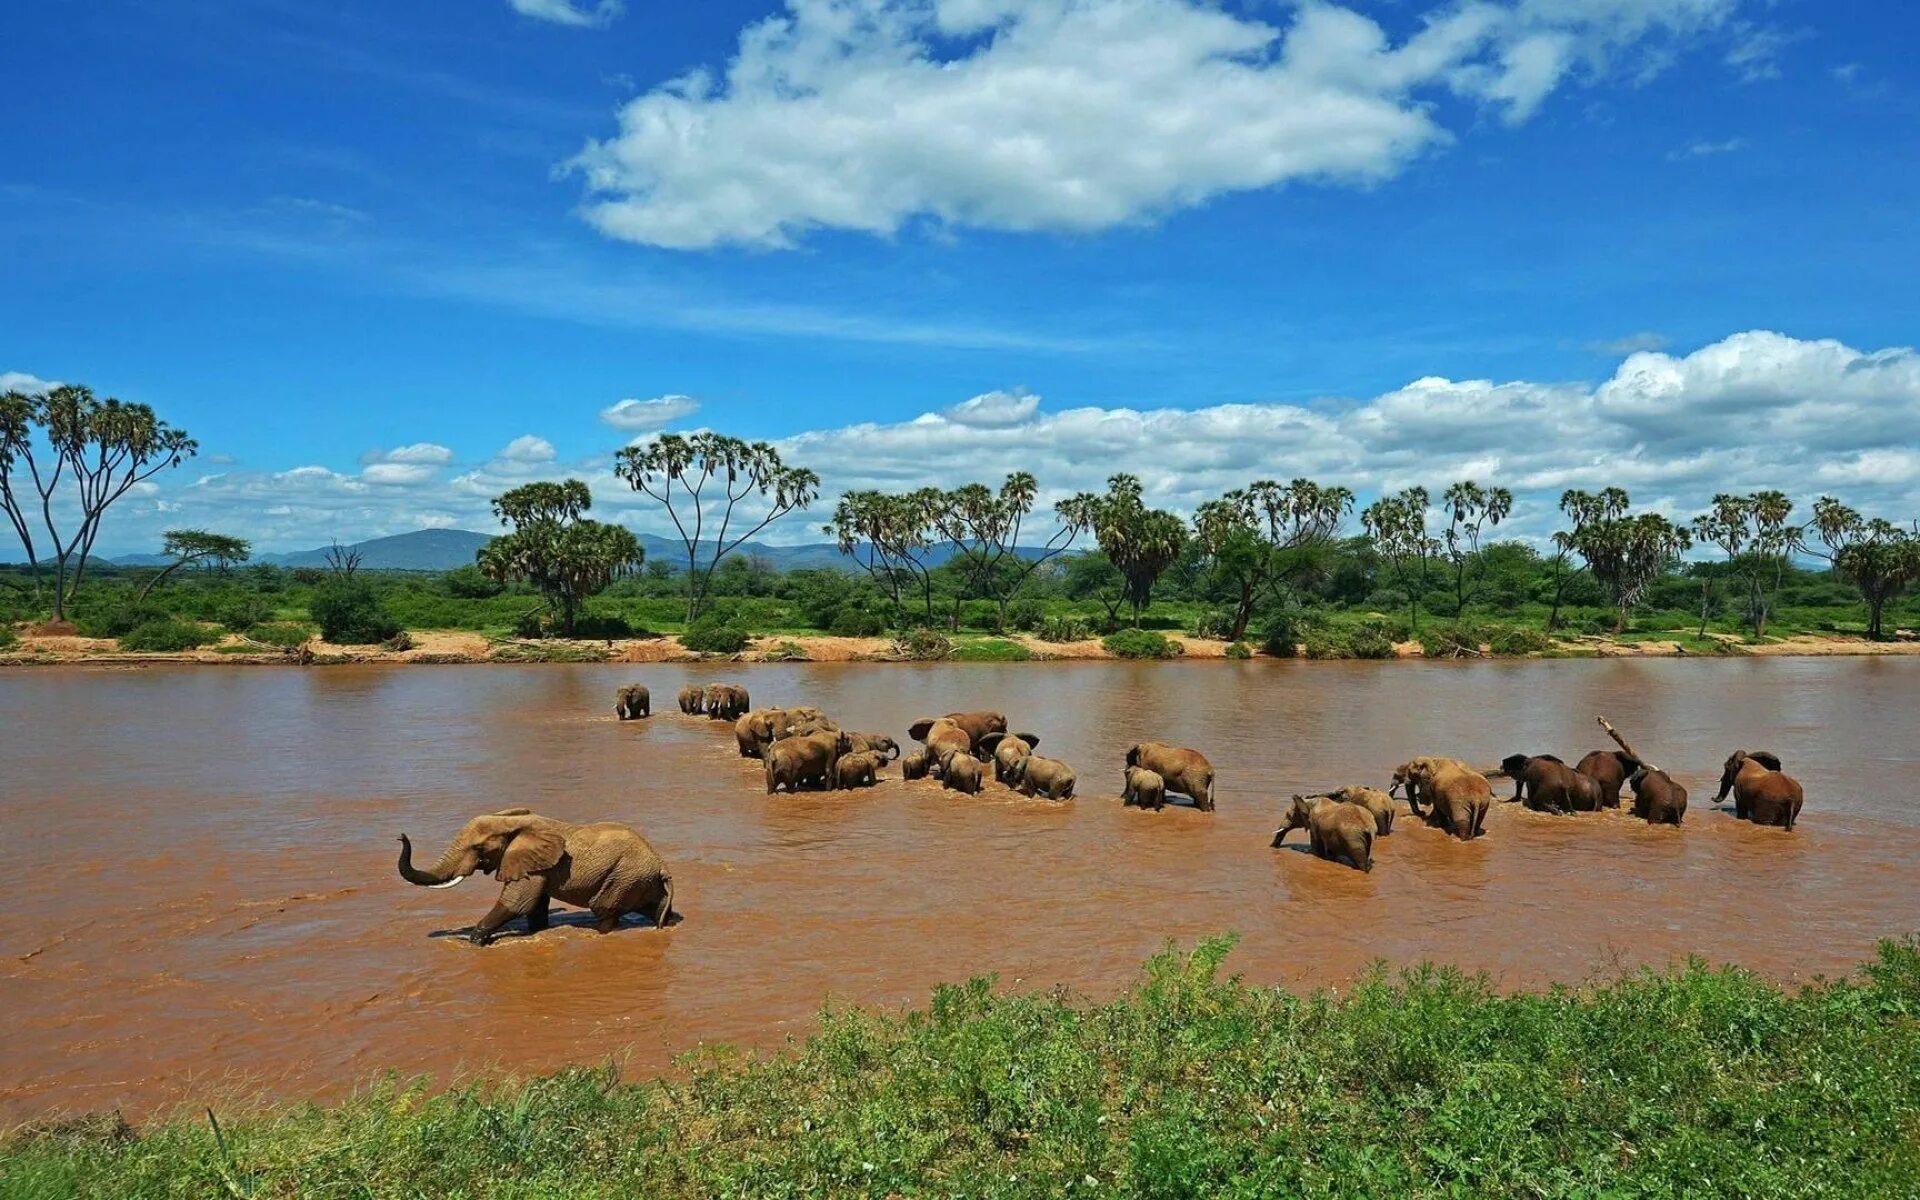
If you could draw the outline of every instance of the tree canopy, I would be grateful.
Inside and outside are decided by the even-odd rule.
[[[583,518],[593,502],[586,484],[571,478],[562,482],[532,482],[504,493],[492,502],[493,511],[512,531],[493,540],[478,552],[476,563],[482,573],[499,581],[525,581],[535,588],[559,614],[564,632],[571,637],[579,604],[643,562],[644,551],[632,533],[626,528]]]

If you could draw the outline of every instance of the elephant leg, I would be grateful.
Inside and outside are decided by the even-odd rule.
[[[597,918],[595,926],[596,931],[603,934],[611,933],[617,928],[623,913],[618,909],[610,910],[597,910],[593,913]]]
[[[536,933],[544,931],[550,927],[550,915],[551,897],[544,891],[526,915],[528,933]]]

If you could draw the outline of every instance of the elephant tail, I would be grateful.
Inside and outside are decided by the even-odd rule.
[[[1373,830],[1366,830],[1362,832],[1363,851],[1364,862],[1360,864],[1363,871],[1370,873],[1373,868],[1373,847],[1376,835]]]
[[[670,875],[663,881],[664,887],[664,894],[656,910],[655,922],[658,929],[663,929],[667,928],[673,915],[673,882]]]
[[[763,754],[762,759],[766,790],[766,794],[771,795],[775,793],[777,785],[773,759]]]

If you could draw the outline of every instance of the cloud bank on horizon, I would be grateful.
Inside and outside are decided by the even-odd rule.
[[[1443,119],[1450,101],[1465,125],[1485,115],[1512,125],[1529,121],[1549,95],[1569,84],[1618,76],[1640,81],[1662,70],[1682,48],[1711,35],[1733,38],[1727,64],[1745,75],[1764,69],[1778,48],[1735,19],[1742,0],[1470,0],[1428,7],[1416,32],[1396,44],[1378,22],[1348,6],[1317,0],[1298,5],[1283,26],[1233,14],[1203,0],[787,0],[785,12],[747,26],[723,71],[699,67],[626,103],[615,136],[592,142],[571,164],[587,181],[586,218],[609,237],[668,248],[791,247],[815,230],[847,230],[889,237],[920,222],[997,230],[1090,233],[1197,206],[1218,195],[1302,181],[1375,185],[1458,136]]]
[[[1714,492],[1781,488],[1806,508],[1821,493],[1836,493],[1859,509],[1905,523],[1920,514],[1920,353],[1908,346],[1866,351],[1840,343],[1751,330],[1682,355],[1653,350],[1632,351],[1603,383],[1422,379],[1367,399],[1147,409],[1087,406],[1048,411],[1042,397],[1017,388],[991,392],[904,421],[857,423],[802,432],[774,442],[786,459],[822,475],[822,503],[770,530],[770,542],[814,542],[833,498],[845,490],[992,482],[1015,469],[1031,470],[1041,482],[1043,507],[1125,470],[1141,477],[1151,503],[1189,514],[1198,503],[1256,479],[1306,477],[1351,486],[1363,499],[1418,483],[1435,490],[1463,477],[1511,488],[1518,498],[1510,535],[1541,540],[1555,527],[1560,491],[1622,485],[1640,505],[1683,517],[1703,509]],[[264,549],[282,550],[437,527],[493,528],[487,501],[507,488],[535,479],[582,477],[592,488],[597,513],[643,531],[671,535],[662,515],[611,473],[616,438],[591,459],[563,462],[548,439],[529,432],[480,463],[459,463],[446,447],[427,441],[367,453],[356,473],[313,464],[280,471],[187,469],[130,501],[108,525],[111,553],[155,548],[163,528],[201,526],[252,538]],[[613,404],[598,415],[615,430],[654,429],[692,418],[699,406],[688,396]]]

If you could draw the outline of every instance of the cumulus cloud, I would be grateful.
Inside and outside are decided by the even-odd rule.
[[[396,463],[442,466],[453,461],[454,455],[450,448],[434,443],[421,442],[386,450],[369,451],[362,456],[362,464]]]
[[[1642,351],[1653,351],[1665,349],[1670,340],[1664,335],[1648,330],[1613,339],[1586,343],[1586,349],[1599,354],[1619,357]]]
[[[651,399],[626,398],[600,411],[600,420],[615,428],[628,431],[648,431],[660,429],[695,415],[701,407],[694,397],[677,394],[670,394]]]
[[[511,8],[522,15],[544,21],[577,28],[605,27],[624,12],[624,0],[602,0],[589,6],[572,0],[508,0]]]
[[[1432,102],[1448,94],[1512,124],[1525,121],[1568,80],[1654,73],[1687,41],[1728,25],[1743,0],[1474,0],[1431,7],[1419,29],[1397,45],[1371,17],[1327,1],[1298,5],[1280,27],[1199,0],[787,0],[785,11],[748,26],[724,71],[701,68],[639,96],[621,108],[618,134],[592,143],[573,161],[588,183],[587,219],[611,237],[679,249],[733,243],[781,248],[823,227],[889,236],[916,221],[1007,230],[1095,231],[1197,205],[1218,194],[1302,181],[1368,184],[1392,177],[1418,156],[1452,141]]]
[[[1021,424],[1031,419],[1038,410],[1040,398],[1022,388],[998,390],[975,396],[946,410],[945,416],[951,421],[961,425],[992,428]]]
[[[1745,149],[1749,144],[1748,140],[1741,136],[1720,141],[1698,140],[1669,152],[1666,157],[1669,162],[1678,162],[1693,158],[1712,157],[1738,152]]]
[[[15,391],[30,394],[42,393],[61,385],[56,381],[46,380],[29,373],[14,371],[0,372],[0,393]]]
[[[529,434],[517,437],[507,444],[496,456],[501,460],[514,463],[531,464],[553,462],[558,456],[552,443],[544,438]]]

